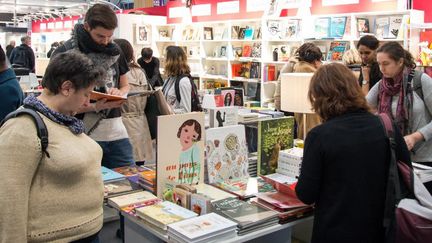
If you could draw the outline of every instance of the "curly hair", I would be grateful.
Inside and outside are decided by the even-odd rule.
[[[168,76],[179,76],[183,74],[185,74],[189,75],[191,71],[189,66],[187,62],[187,58],[185,53],[183,49],[181,47],[177,46],[168,46],[166,49],[166,57],[165,74]]]
[[[354,75],[347,67],[339,63],[332,63],[330,64],[321,66],[312,77],[310,82],[308,96],[313,108],[323,121],[326,121],[330,119],[341,115],[351,111],[360,110],[370,111],[370,108]]]
[[[297,56],[299,61],[304,61],[309,63],[313,63],[315,61],[320,61],[322,58],[322,53],[319,47],[318,47],[313,43],[305,43],[299,47],[296,52],[296,56]]]
[[[416,67],[416,65],[413,57],[410,52],[404,49],[398,42],[392,41],[384,44],[377,49],[377,53],[383,52],[384,53],[388,54],[391,59],[397,62],[398,61],[402,58],[403,58],[403,62],[405,67],[414,68]]]

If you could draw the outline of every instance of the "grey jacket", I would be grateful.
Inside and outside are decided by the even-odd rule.
[[[432,78],[425,74],[421,74],[421,83],[423,94],[423,101],[419,95],[415,92],[413,92],[413,112],[412,114],[413,120],[410,124],[411,131],[415,132],[416,131],[420,132],[423,136],[425,140],[416,144],[411,155],[412,162],[432,162],[432,114]],[[369,104],[374,108],[376,108],[378,104],[378,98],[380,81],[373,86],[366,97]],[[393,97],[392,102],[392,113],[395,114],[399,95]]]

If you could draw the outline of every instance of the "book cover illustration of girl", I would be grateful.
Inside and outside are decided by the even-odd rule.
[[[200,153],[200,149],[196,143],[201,140],[201,136],[202,132],[200,123],[194,119],[189,119],[184,122],[179,128],[176,136],[180,139],[181,151],[179,158],[179,166],[178,183],[197,184],[200,180],[200,172],[201,168]]]

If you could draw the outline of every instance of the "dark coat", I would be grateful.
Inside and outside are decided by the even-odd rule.
[[[31,72],[35,72],[35,56],[33,50],[29,46],[25,44],[21,44],[21,45],[13,49],[13,50],[10,57],[10,63],[15,66],[28,68]]]
[[[14,71],[10,68],[0,72],[0,121],[3,120],[6,115],[15,110],[22,105],[24,97],[23,93],[17,80]]]
[[[316,203],[312,242],[370,242],[383,242],[384,231],[383,224],[383,219],[385,196],[390,155],[389,154],[389,147],[384,130],[378,117],[364,111],[358,111],[345,114],[330,120],[314,128],[309,132],[305,141],[305,146],[301,172],[296,189],[297,197],[306,204]],[[396,155],[399,160],[408,162],[410,166],[410,155],[402,136],[398,130],[395,134],[397,144]]]

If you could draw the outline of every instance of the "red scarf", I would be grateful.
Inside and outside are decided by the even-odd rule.
[[[385,113],[389,114],[398,126],[403,135],[407,135],[408,131],[409,110],[406,92],[406,84],[408,80],[408,75],[412,69],[409,68],[404,68],[398,75],[393,78],[387,78],[383,76],[379,89],[379,98],[378,113]],[[396,113],[393,117],[392,110],[392,98],[399,93],[399,98],[397,104]]]

